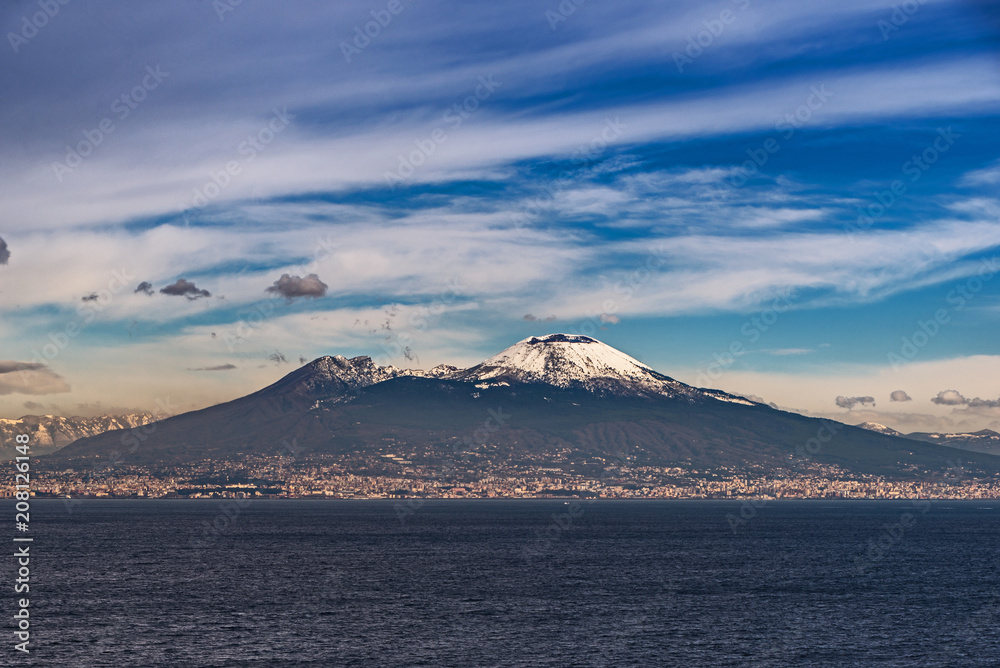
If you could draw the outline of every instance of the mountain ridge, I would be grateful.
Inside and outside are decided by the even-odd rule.
[[[487,433],[479,444],[496,462],[569,453],[578,458],[604,457],[623,448],[634,448],[637,459],[658,466],[687,461],[711,466],[787,468],[798,458],[860,471],[900,473],[945,468],[951,450],[935,444],[879,434],[854,427],[789,413],[716,389],[698,388],[681,383],[590,337],[556,334],[523,340],[465,370],[443,365],[427,371],[378,366],[368,356],[318,358],[262,389],[235,400],[162,420],[129,460],[135,462],[163,462],[280,452],[280,443],[294,441],[302,452],[376,454],[388,446],[424,452],[428,462],[443,458],[450,447],[477,433],[489,409],[513,416],[502,429]],[[78,440],[57,452],[59,460],[100,458],[120,446],[120,435],[111,432]],[[982,455],[982,470],[1000,473],[1000,458]],[[824,433],[836,434],[825,441],[816,440]]]

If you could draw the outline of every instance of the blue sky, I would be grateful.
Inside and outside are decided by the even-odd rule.
[[[113,3],[68,3],[46,13],[37,2],[10,3],[1,10],[0,81],[0,240],[0,364],[0,415],[196,408],[242,395],[323,354],[366,355],[401,367],[475,363],[525,336],[556,331],[590,333],[682,381],[754,395],[788,409],[855,422],[871,418],[906,431],[1000,428],[1000,267],[1000,132],[1000,12],[985,2],[835,2],[593,3],[298,2],[282,4],[203,0],[119,11]],[[889,401],[897,389],[912,400]]]

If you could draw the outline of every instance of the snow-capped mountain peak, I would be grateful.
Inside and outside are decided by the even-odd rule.
[[[614,348],[588,336],[567,334],[552,334],[546,336],[526,338],[475,366],[451,375],[456,380],[471,380],[481,384],[497,384],[511,381],[533,383],[544,383],[560,387],[578,387],[591,390],[633,394],[679,394],[685,386],[674,380],[656,372],[646,365]]]
[[[898,436],[903,436],[902,433],[879,423],[871,422],[864,422],[857,425],[856,426],[863,429],[880,433],[885,435]]]

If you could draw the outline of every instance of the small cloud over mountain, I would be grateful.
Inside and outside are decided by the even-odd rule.
[[[206,290],[197,288],[196,284],[181,278],[174,283],[164,287],[158,292],[172,296],[183,296],[190,300],[194,300],[205,297],[210,297],[211,293]]]
[[[839,396],[835,398],[835,402],[838,407],[845,408],[849,410],[858,405],[875,407],[875,399],[870,396],[853,397]]]
[[[903,402],[912,401],[912,397],[909,396],[908,393],[902,390],[894,390],[890,395],[890,400],[893,402]]]
[[[309,298],[318,298],[326,295],[329,286],[320,280],[317,274],[310,274],[304,277],[283,274],[272,286],[267,288],[266,292],[278,294],[290,300],[298,297]]]
[[[44,364],[33,362],[5,361],[0,359],[0,395],[19,393],[23,394],[40,395],[67,392],[71,390],[70,385],[60,376]]]
[[[958,405],[964,405],[968,403],[968,401],[960,392],[953,390],[947,390],[945,391],[939,392],[937,396],[932,398],[931,401],[936,404],[953,406]]]

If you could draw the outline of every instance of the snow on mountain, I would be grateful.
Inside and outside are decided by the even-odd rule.
[[[48,452],[56,450],[82,437],[91,436],[118,429],[128,429],[145,425],[163,417],[157,417],[149,413],[141,412],[121,415],[104,415],[90,418],[80,417],[65,417],[49,415],[37,416],[24,416],[18,419],[0,419],[0,443],[8,445],[5,449],[13,453],[14,436],[18,434],[26,434],[31,437],[32,452]]]
[[[330,400],[339,401],[355,389],[372,385],[397,377],[409,376],[468,382],[481,389],[518,383],[541,383],[563,388],[575,388],[621,396],[656,396],[683,397],[692,400],[707,398],[719,401],[747,405],[757,405],[752,401],[717,390],[697,389],[679,382],[656,371],[622,352],[591,337],[567,334],[551,334],[546,336],[526,338],[475,366],[465,369],[443,364],[426,371],[402,369],[391,366],[378,366],[367,355],[348,359],[341,356],[319,358],[281,380],[271,387],[308,395],[325,394]]]
[[[903,434],[898,431],[881,424],[873,422],[864,422],[857,425],[857,427],[871,431],[893,436],[903,436]]]
[[[619,395],[648,396],[652,395],[685,396],[705,395],[718,399],[723,395],[727,401],[737,399],[721,393],[717,396],[708,395],[655,371],[646,365],[614,348],[588,336],[564,334],[552,334],[546,336],[526,338],[475,366],[451,374],[448,378],[475,382],[479,386],[506,384],[513,382],[549,384],[560,388],[578,388]]]
[[[989,429],[984,429],[976,432],[948,433],[933,433],[919,432],[907,434],[908,438],[973,452],[979,452],[1000,455],[1000,433]]]

